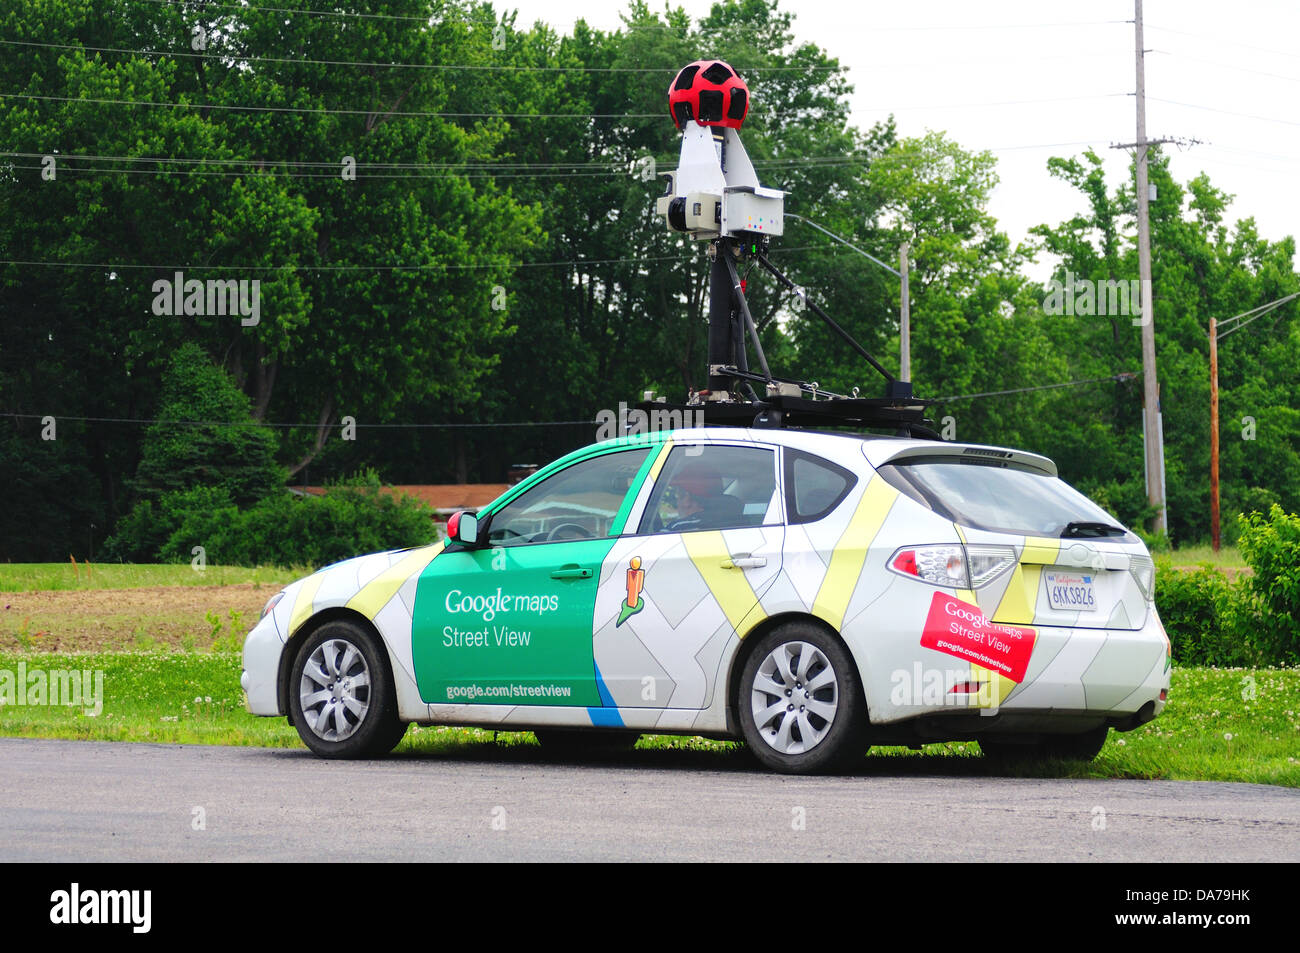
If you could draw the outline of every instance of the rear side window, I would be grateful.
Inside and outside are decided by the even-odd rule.
[[[800,451],[787,449],[785,456],[785,478],[788,521],[792,523],[806,523],[821,519],[834,510],[855,485],[857,478],[851,471],[822,458]]]
[[[1071,523],[1117,524],[1114,517],[1059,479],[1042,473],[1008,464],[951,457],[925,457],[905,460],[880,466],[879,473],[892,485],[928,506],[937,513],[961,525],[987,531],[1060,538]],[[1132,534],[1124,533],[1121,538],[1133,539]]]

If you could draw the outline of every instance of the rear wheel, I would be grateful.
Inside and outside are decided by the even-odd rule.
[[[1108,727],[1104,725],[1079,734],[1051,735],[1036,743],[1020,744],[980,739],[979,745],[985,757],[1006,762],[1050,759],[1091,761],[1100,753],[1108,734]]]
[[[376,757],[388,753],[405,733],[406,726],[398,717],[396,698],[384,651],[373,634],[353,622],[342,620],[325,623],[308,637],[299,650],[290,673],[289,696],[293,721],[304,743],[321,757],[342,759]]]
[[[737,704],[741,731],[750,750],[768,768],[785,773],[815,773],[841,769],[865,754],[866,707],[855,664],[839,639],[812,623],[788,623],[763,636],[742,668]]]

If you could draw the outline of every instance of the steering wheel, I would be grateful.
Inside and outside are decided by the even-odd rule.
[[[571,522],[558,525],[547,534],[546,541],[556,541],[568,539],[585,539],[594,538],[593,534],[585,527],[580,524]]]

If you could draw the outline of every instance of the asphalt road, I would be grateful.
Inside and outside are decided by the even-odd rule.
[[[563,763],[534,748],[473,747],[451,755],[413,755],[366,763],[325,762],[299,750],[0,739],[0,861],[297,861],[318,860],[491,861],[574,860],[691,861],[889,860],[894,861],[1300,861],[1300,791],[1234,783],[1016,779],[899,771],[897,761],[849,777],[793,778],[761,773],[733,754],[639,750],[612,762]]]

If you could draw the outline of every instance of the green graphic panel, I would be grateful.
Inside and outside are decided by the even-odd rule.
[[[412,631],[415,674],[422,699],[428,704],[473,704],[601,706],[595,679],[592,632],[596,591],[602,562],[615,542],[611,539],[569,541],[442,553],[430,563],[418,581]]]

